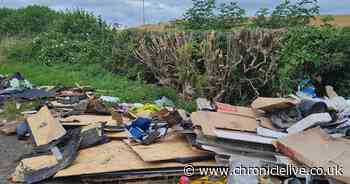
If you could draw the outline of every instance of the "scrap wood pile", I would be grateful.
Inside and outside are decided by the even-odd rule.
[[[181,109],[177,109],[172,101],[164,97],[149,104],[133,103],[123,103],[116,97],[98,96],[92,88],[78,86],[74,88],[55,87],[49,90],[43,90],[30,85],[13,92],[11,78],[2,78],[1,86],[6,93],[0,93],[3,102],[14,98],[18,103],[28,100],[41,99],[40,107],[32,111],[24,112],[25,122],[18,124],[15,131],[19,139],[30,139],[34,145],[32,153],[24,155],[10,180],[14,182],[36,183],[51,178],[78,177],[82,180],[91,183],[139,180],[164,177],[181,176],[179,183],[196,183],[197,179],[184,176],[184,166],[191,164],[196,169],[192,176],[198,176],[200,167],[233,169],[239,166],[252,166],[261,168],[294,166],[307,168],[320,167],[326,169],[332,167],[341,167],[343,172],[340,176],[336,173],[318,177],[305,175],[291,174],[272,176],[246,175],[236,175],[225,177],[200,177],[199,182],[212,183],[317,183],[350,183],[349,158],[350,143],[347,138],[350,134],[350,122],[348,118],[350,111],[350,104],[342,97],[337,95],[332,88],[327,87],[327,97],[318,97],[310,88],[300,89],[297,94],[287,98],[258,98],[248,107],[236,106],[210,101],[202,98],[196,99],[198,110],[190,114]],[[30,99],[23,95],[33,90],[39,90],[41,95],[32,94]],[[21,77],[17,83],[30,84]]]

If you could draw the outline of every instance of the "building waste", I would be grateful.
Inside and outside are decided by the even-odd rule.
[[[15,73],[13,76],[0,76],[0,114],[6,112],[4,104],[13,100],[17,110],[21,110],[21,121],[0,121],[0,132],[9,135],[17,134],[18,140],[26,140],[33,148],[31,153],[23,155],[9,180],[13,182],[38,183],[45,180],[78,177],[81,182],[90,183],[111,183],[175,177],[177,183],[207,183],[254,184],[267,183],[276,184],[303,183],[307,184],[322,183],[350,183],[350,139],[350,103],[343,97],[339,96],[331,86],[326,86],[327,96],[320,97],[300,86],[295,95],[284,97],[259,97],[252,102],[250,106],[237,106],[200,98],[196,100],[197,110],[193,112],[178,109],[173,101],[166,97],[161,97],[152,102],[144,103],[134,103],[124,102],[117,97],[99,95],[93,87],[76,85],[72,87],[57,86],[47,87],[34,86],[19,73]],[[292,168],[305,170],[305,173],[296,172],[274,173],[268,172],[264,173],[228,174],[243,168],[258,168],[262,169],[283,168]],[[204,174],[200,172],[200,168],[219,169],[229,171],[225,174]],[[29,109],[22,110],[23,104],[29,102],[39,102]],[[313,168],[321,168],[323,172],[312,174]]]

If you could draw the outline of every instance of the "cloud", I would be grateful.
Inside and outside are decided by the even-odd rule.
[[[81,8],[94,13],[96,15],[101,15],[104,19],[110,23],[118,22],[124,25],[131,26],[141,25],[142,21],[142,0],[65,0],[0,0],[1,6],[12,8],[18,8],[33,4],[44,5],[56,10],[61,10]],[[167,21],[182,17],[186,9],[190,8],[192,4],[191,0],[145,0],[145,15],[147,23],[155,23],[163,21]],[[320,0],[321,13],[326,14],[350,14],[350,1],[348,0],[339,1],[329,0]],[[259,8],[273,8],[283,0],[238,0],[238,2],[242,8],[246,9],[248,15],[254,15]],[[217,0],[218,3],[228,2],[231,0]]]

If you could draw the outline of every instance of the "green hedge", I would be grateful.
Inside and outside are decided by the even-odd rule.
[[[47,7],[34,5],[33,6],[29,6],[25,8],[16,9],[0,8],[0,35],[11,35],[9,36],[18,35],[30,35],[48,31],[51,23],[59,17],[59,13],[52,10]]]
[[[343,95],[350,96],[350,86],[347,81],[350,80],[348,72],[349,71],[350,53],[350,28],[337,28],[328,26],[320,27],[313,27],[309,26],[307,27],[297,27],[289,29],[283,40],[283,45],[279,51],[280,58],[279,62],[278,73],[280,77],[279,85],[281,90],[283,89],[287,92],[291,92],[297,85],[301,79],[307,78],[312,79],[318,76],[321,76],[324,84],[334,85],[337,90]]]

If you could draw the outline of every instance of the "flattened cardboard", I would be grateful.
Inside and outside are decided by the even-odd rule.
[[[62,124],[67,125],[75,125],[79,126],[92,124],[100,122],[107,122],[107,125],[117,125],[116,119],[115,121],[112,117],[113,116],[95,115],[73,115],[75,116],[70,116],[66,118],[60,120]],[[129,120],[128,118],[123,117],[123,121],[126,122],[130,121]]]
[[[199,126],[202,128],[202,132],[206,135],[215,136],[214,130],[217,128],[230,130],[234,130],[250,132],[256,132],[258,125],[257,119],[244,116],[234,115],[225,113],[215,112],[199,111],[191,114],[191,119],[193,123],[195,126]],[[273,129],[273,125],[272,125],[271,121],[265,118],[261,118],[261,123],[264,127]]]
[[[255,111],[251,108],[250,107],[234,106],[233,105],[216,102],[217,112],[226,113],[236,115],[244,116],[252,118],[256,118],[260,116],[261,114]]]
[[[129,135],[126,131],[122,132],[105,132],[105,136],[111,139],[118,140],[126,139],[130,136]]]
[[[321,129],[319,128],[314,128],[301,133],[291,134],[285,137],[280,138],[275,144],[276,148],[286,155],[310,167],[322,167],[326,169],[338,166],[342,167],[343,172],[343,176],[339,176],[329,175],[333,178],[346,183],[350,183],[350,140],[345,139],[341,138],[333,138]]]
[[[262,97],[258,97],[256,100],[255,99],[251,105],[251,106],[253,109],[257,109],[262,110],[266,112],[271,112],[275,110],[283,109],[295,106],[297,103],[297,101],[292,99],[286,98],[272,98]]]
[[[147,162],[164,161],[182,159],[188,159],[192,158],[194,159],[203,157],[208,156],[208,152],[200,150],[194,148],[189,144],[187,143],[186,138],[180,135],[176,134],[172,134],[167,136],[159,142],[149,145],[133,144],[127,141],[127,143],[140,157],[143,161]]]
[[[112,141],[105,144],[90,148],[79,151],[77,158],[71,166],[65,169],[58,172],[55,177],[61,177],[82,175],[89,174],[96,174],[109,172],[128,171],[132,171],[152,169],[173,168],[180,168],[184,166],[183,164],[175,163],[148,163],[143,161],[128,145],[121,141]],[[214,166],[217,164],[213,161],[206,162],[196,162],[192,165],[199,166]]]
[[[40,109],[40,111],[36,114],[28,116],[27,121],[32,133],[35,142],[37,146],[44,145],[51,143],[51,142],[60,138],[66,134],[66,131],[56,118],[54,118],[49,110],[46,106],[45,106]]]
[[[255,119],[239,116],[228,114],[216,112],[199,111],[191,114],[191,119],[193,123],[195,126],[199,126],[202,128],[202,132],[206,135],[208,135],[215,136],[215,135],[214,131],[216,127],[227,129],[239,130],[244,131],[255,132],[257,127],[257,123]]]

